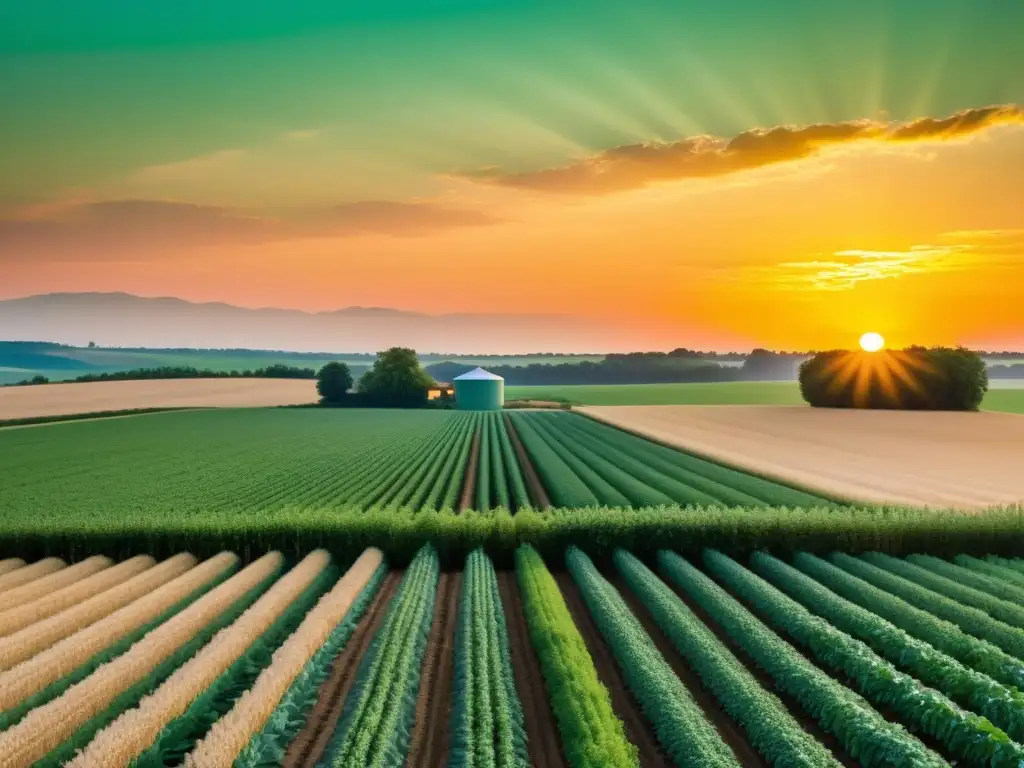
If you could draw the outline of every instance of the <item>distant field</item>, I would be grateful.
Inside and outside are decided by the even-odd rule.
[[[804,405],[797,382],[728,382],[724,383],[697,383],[630,385],[573,385],[546,387],[533,386],[505,387],[506,399],[543,400],[560,401],[589,406],[640,405]],[[1024,383],[1013,380],[1004,380],[995,383],[983,402],[982,409],[1015,413],[1024,413]]]
[[[979,510],[997,504],[1024,502],[1024,481],[1019,468],[1024,465],[1024,419],[1001,413],[926,412],[750,406],[713,408],[660,406],[656,407],[591,407],[582,411],[602,421],[752,472],[788,482],[837,498],[861,502]]]
[[[796,382],[729,382],[725,383],[692,383],[670,384],[533,386],[512,386],[505,389],[506,399],[549,400],[561,400],[583,405],[599,405],[770,404],[795,405],[803,402]]]
[[[314,402],[317,398],[314,381],[289,379],[179,379],[175,380],[150,380],[55,384],[0,389],[0,421],[72,414],[154,408],[240,407],[261,407],[300,404]]]

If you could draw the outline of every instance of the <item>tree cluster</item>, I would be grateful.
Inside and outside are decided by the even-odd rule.
[[[988,388],[988,377],[984,362],[978,354],[964,348],[925,347],[909,347],[903,350],[887,350],[871,353],[836,350],[818,353],[800,366],[799,381],[803,397],[810,405],[818,407],[916,410],[948,410],[973,411],[978,409]]]
[[[428,392],[435,384],[433,378],[421,366],[415,351],[409,348],[393,347],[380,353],[370,369],[359,378],[357,392],[350,392],[354,383],[349,367],[345,363],[337,362],[329,363],[319,370],[317,388],[323,404],[336,406],[412,408],[425,407],[428,402]]]

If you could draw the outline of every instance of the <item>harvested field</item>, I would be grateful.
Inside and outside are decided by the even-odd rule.
[[[972,510],[1024,501],[1024,420],[1018,416],[994,413],[871,411],[774,406],[644,406],[636,407],[588,407],[580,410],[593,418],[699,455],[833,497],[860,502]]]
[[[314,380],[253,378],[248,379],[215,379],[144,380],[55,384],[0,388],[0,421],[30,418],[151,408],[264,407],[311,403],[317,400]]]

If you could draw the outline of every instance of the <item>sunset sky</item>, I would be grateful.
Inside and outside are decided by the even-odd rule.
[[[35,0],[0,4],[0,299],[52,292],[108,291],[319,311],[361,304],[427,312],[567,313],[622,324],[624,344],[637,349],[849,346],[867,329],[882,332],[893,345],[962,343],[992,348],[1024,348],[1024,3],[1011,0],[738,0],[728,3],[658,0],[178,0]]]

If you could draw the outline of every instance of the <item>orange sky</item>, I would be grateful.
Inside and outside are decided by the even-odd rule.
[[[423,204],[479,215],[467,223],[384,233],[302,236],[239,243],[231,232],[218,244],[146,241],[147,251],[54,252],[49,258],[3,262],[2,294],[12,296],[51,291],[112,290],[259,306],[331,309],[353,304],[387,306],[431,312],[560,312],[616,319],[638,347],[686,346],[805,348],[850,345],[864,330],[880,330],[891,344],[969,343],[993,347],[1024,345],[1024,178],[1024,126],[1003,124],[960,139],[913,143],[854,142],[821,149],[808,157],[710,178],[678,178],[600,194],[559,194],[536,188],[463,178],[445,178],[442,190]],[[244,157],[157,175],[150,197],[167,184],[167,174],[196,194],[233,173],[248,173]],[[80,201],[70,201],[67,208],[20,210],[21,218],[65,216],[74,223]],[[387,225],[400,228],[409,223],[387,217]]]

